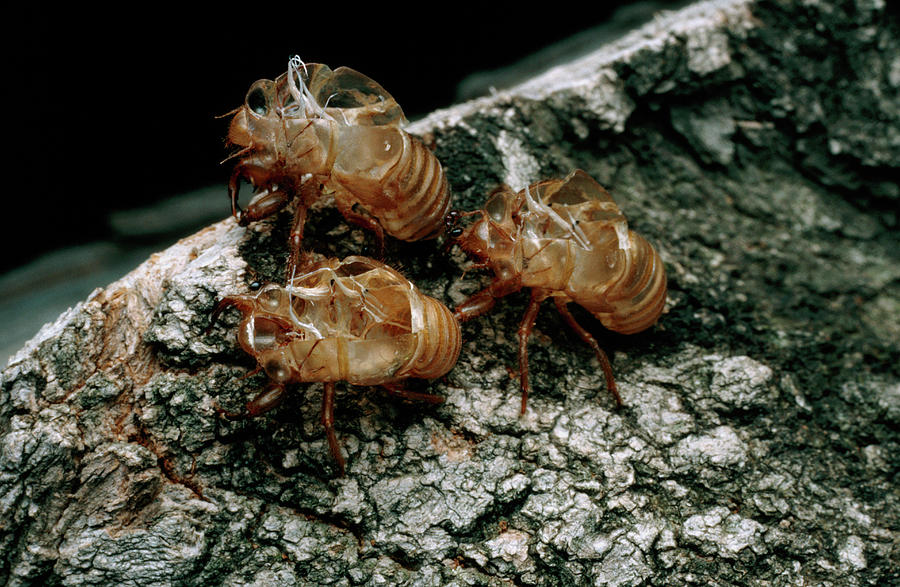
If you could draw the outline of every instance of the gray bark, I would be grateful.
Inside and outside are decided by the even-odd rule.
[[[526,416],[518,416],[515,334],[528,295],[509,295],[492,313],[463,325],[464,347],[457,368],[427,388],[447,398],[439,407],[403,403],[375,389],[338,387],[337,430],[348,458],[347,476],[337,478],[319,422],[321,385],[298,385],[280,408],[261,418],[232,422],[217,417],[216,406],[237,410],[266,382],[233,341],[237,315],[229,313],[209,335],[202,334],[217,298],[281,276],[290,214],[245,229],[226,219],[174,245],[50,323],[12,359],[1,377],[0,420],[0,576],[7,584],[641,585],[880,585],[898,581],[898,426],[900,419],[900,269],[897,224],[900,133],[900,25],[880,0],[832,2],[722,1],[696,4],[517,87],[427,117],[410,130],[432,136],[460,209],[475,209],[499,182],[516,188],[581,167],[610,189],[635,229],[656,245],[669,270],[669,304],[657,328],[635,336],[610,335],[584,313],[576,314],[610,353],[626,407],[615,410],[592,354],[548,307],[540,314],[530,349],[534,391]],[[439,243],[390,243],[386,255],[427,293],[454,305],[489,282],[457,251],[445,252]],[[311,213],[306,245],[334,256],[360,253],[372,240],[326,206]]]

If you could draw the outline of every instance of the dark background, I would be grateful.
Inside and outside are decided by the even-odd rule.
[[[7,69],[5,120],[6,141],[15,153],[7,159],[2,272],[27,263],[48,250],[112,237],[107,219],[110,211],[137,207],[208,185],[222,184],[221,217],[230,213],[224,187],[231,165],[218,165],[226,154],[223,141],[229,119],[217,117],[240,105],[251,82],[262,77],[272,78],[284,71],[290,54],[298,54],[306,61],[353,67],[375,79],[397,99],[410,119],[455,102],[458,82],[471,73],[507,66],[534,52],[606,22],[622,2],[595,6],[589,11],[559,8],[516,12],[479,8],[478,12],[429,3],[427,13],[399,12],[383,1],[368,11],[326,4],[300,11],[297,4],[245,3],[239,12],[220,8],[218,13],[128,9],[122,12],[21,8],[9,31],[23,40],[6,49],[14,67]],[[657,1],[651,8],[668,7]]]

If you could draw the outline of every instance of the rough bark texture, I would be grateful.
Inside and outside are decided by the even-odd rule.
[[[227,219],[166,250],[45,327],[3,372],[0,421],[0,577],[10,584],[316,584],[879,585],[898,582],[898,426],[900,422],[900,272],[897,219],[900,154],[900,26],[881,1],[713,2],[688,7],[587,57],[509,91],[435,114],[412,128],[432,135],[460,209],[475,209],[500,181],[515,188],[581,167],[609,188],[635,228],[657,246],[669,270],[670,306],[657,327],[634,337],[610,335],[583,313],[577,314],[610,352],[626,408],[615,410],[593,356],[548,306],[540,315],[530,349],[534,391],[526,416],[518,417],[515,334],[527,295],[502,299],[493,313],[464,325],[464,348],[456,369],[429,389],[447,398],[441,407],[407,404],[373,389],[338,387],[337,429],[348,458],[348,475],[337,478],[319,422],[321,385],[299,385],[283,406],[263,418],[229,423],[217,416],[216,406],[238,410],[264,383],[234,342],[235,312],[206,336],[202,334],[216,299],[281,275],[290,214],[245,230]],[[437,243],[389,243],[386,260],[399,266],[427,293],[455,305],[489,279]],[[311,213],[306,245],[339,256],[359,252],[373,241],[327,207]]]

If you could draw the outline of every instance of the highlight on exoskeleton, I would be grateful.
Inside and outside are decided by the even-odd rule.
[[[522,391],[521,412],[525,412],[529,386],[527,344],[542,300],[552,298],[563,319],[594,351],[604,372],[607,387],[618,405],[622,404],[608,358],[591,334],[578,323],[566,306],[573,301],[591,312],[607,329],[624,334],[637,333],[654,325],[664,308],[667,289],[665,271],[659,255],[645,239],[630,229],[624,216],[607,191],[582,170],[575,170],[565,178],[538,182],[518,192],[505,188],[492,193],[481,210],[466,213],[452,212],[446,219],[450,235],[461,248],[495,273],[491,285],[456,307],[455,315],[462,322],[491,310],[497,298],[531,287],[531,300],[518,330],[520,379]],[[465,228],[458,226],[459,220],[474,215],[475,221]]]
[[[438,160],[421,141],[400,128],[407,121],[395,99],[372,79],[346,66],[333,70],[322,64],[305,64],[296,56],[289,61],[288,70],[274,80],[262,79],[251,85],[244,104],[237,109],[230,125],[227,142],[240,148],[229,157],[239,159],[228,182],[233,214],[242,226],[271,215],[297,200],[291,239],[291,256],[286,267],[289,279],[299,262],[307,210],[325,191],[333,194],[338,209],[349,221],[374,231],[379,251],[383,251],[383,232],[406,242],[437,237],[450,206],[450,195],[446,177]],[[238,198],[241,179],[254,185],[255,195],[245,210],[240,209]]]
[[[330,449],[342,474],[345,463],[333,428],[334,384],[338,381],[367,386],[379,385],[402,397],[436,403],[444,401],[440,396],[409,391],[401,386],[407,378],[433,379],[446,374],[456,363],[461,347],[460,327],[451,311],[441,302],[422,293],[400,273],[381,262],[366,257],[352,256],[343,260],[329,259],[313,264],[285,286],[269,284],[253,294],[228,296],[221,300],[213,313],[210,327],[225,308],[236,307],[243,315],[238,331],[238,342],[247,353],[254,357],[271,381],[270,385],[247,404],[247,416],[257,416],[279,405],[289,383],[324,382],[322,419]]]

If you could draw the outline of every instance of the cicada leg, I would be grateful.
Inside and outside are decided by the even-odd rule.
[[[469,266],[464,268],[460,280],[464,279],[469,271],[477,271],[491,268],[490,262],[485,261],[481,261],[479,262],[474,262]]]
[[[455,308],[454,314],[458,321],[461,322],[474,318],[486,313],[494,307],[496,299],[517,291],[521,288],[521,282],[519,278],[514,278],[507,280],[496,280],[489,286],[483,290],[471,296]]]
[[[256,164],[243,162],[236,165],[230,177],[228,186],[232,209],[232,214],[241,226],[246,226],[250,223],[274,214],[286,206],[291,200],[293,196],[271,181],[272,177],[268,170]],[[242,210],[239,204],[239,197],[240,183],[241,179],[246,179],[256,186],[269,186],[259,188],[246,210]]]
[[[324,390],[321,419],[324,429],[325,427],[326,436],[332,455],[336,462],[341,476],[345,475],[345,462],[334,429],[334,408],[335,386],[334,382],[324,382]]]
[[[521,404],[521,414],[525,414],[528,396],[531,390],[529,379],[527,346],[528,340],[533,329],[542,299],[532,292],[531,298],[518,330],[518,335],[519,347],[518,352],[520,376],[520,382],[522,391]]]
[[[462,322],[474,318],[486,313],[494,307],[496,299],[491,293],[490,287],[473,295],[457,306],[454,311],[454,315],[459,322]]]
[[[376,252],[374,257],[379,260],[384,259],[384,232],[383,228],[378,221],[370,216],[357,212],[349,202],[344,198],[335,196],[335,201],[338,209],[347,221],[374,232]]]
[[[243,176],[243,166],[239,164],[234,168],[229,180],[229,196],[231,200],[232,212],[232,216],[239,221],[242,213],[238,201],[240,180]]]
[[[417,401],[421,401],[435,404],[444,403],[444,397],[434,394],[410,391],[401,385],[397,384],[388,383],[381,386],[391,395],[405,399]]]
[[[584,341],[594,350],[605,376],[607,388],[612,395],[618,407],[624,406],[619,393],[614,379],[611,365],[607,355],[599,346],[597,342],[591,334],[578,323],[568,309],[566,302],[561,298],[555,296],[554,301],[560,314],[566,322],[579,336]]]
[[[209,334],[223,311],[227,308],[233,306],[238,308],[242,313],[246,313],[250,308],[252,303],[244,296],[226,296],[218,302],[210,316],[210,321],[203,333],[204,336]]]
[[[246,407],[247,412],[252,417],[258,416],[267,412],[275,408],[281,404],[284,398],[285,390],[284,384],[276,383],[271,383],[270,385],[251,400]]]
[[[278,383],[272,383],[246,404],[244,412],[229,412],[217,407],[217,411],[227,419],[232,420],[246,419],[256,417],[274,409],[282,403],[285,391],[285,385]]]
[[[298,266],[302,267],[306,265],[306,257],[302,248],[303,231],[307,214],[307,207],[302,199],[297,205],[294,215],[292,227],[289,240],[290,248],[288,261],[286,265],[286,283],[290,284],[295,276]]]

